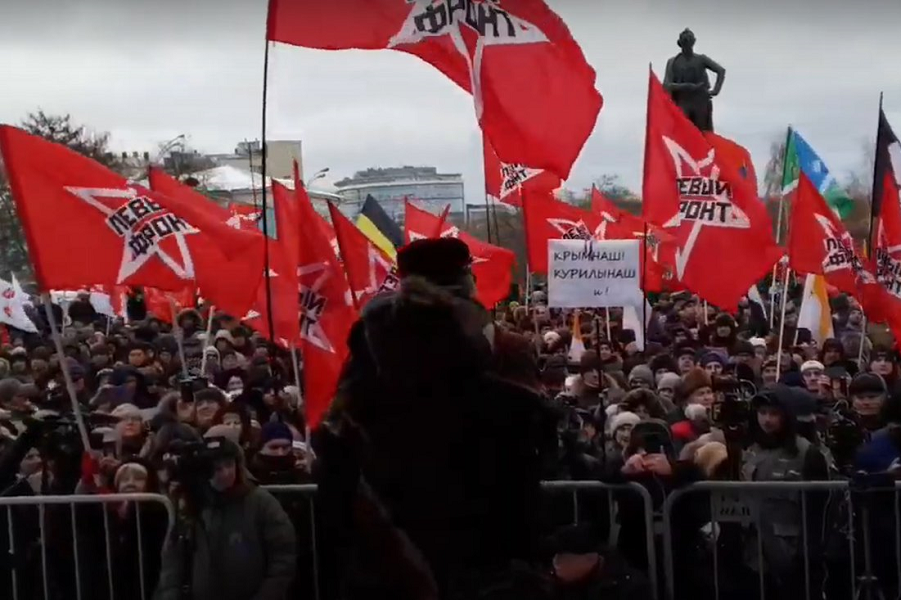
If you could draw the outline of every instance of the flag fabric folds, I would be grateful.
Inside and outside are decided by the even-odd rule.
[[[304,361],[305,412],[308,425],[313,429],[319,424],[334,395],[342,367],[348,353],[347,338],[357,315],[352,305],[348,283],[330,242],[317,220],[317,215],[304,189],[300,187],[294,191],[297,203],[297,228],[299,244],[298,271],[301,319],[300,326],[301,349]]]
[[[841,187],[824,162],[806,140],[795,130],[789,129],[783,172],[782,193],[786,195],[792,193],[798,186],[799,176],[803,172],[826,201],[830,208],[843,219],[853,210],[854,202]]]
[[[267,30],[267,40],[320,49],[392,49],[415,55],[433,66],[473,96],[477,119],[499,157],[506,163],[520,164],[551,171],[564,180],[594,127],[603,100],[595,88],[596,75],[561,19],[541,0],[508,0],[489,2],[474,0],[333,0],[316,3],[299,0],[270,0]]]
[[[384,210],[381,206],[372,196],[368,195],[357,218],[357,227],[374,243],[384,252],[393,259],[396,255],[396,251],[404,242],[402,229]]]
[[[253,300],[247,284],[258,279],[263,258],[262,236],[230,228],[220,216],[224,211],[202,196],[202,201],[151,191],[131,183],[96,162],[65,147],[9,126],[0,126],[0,143],[17,211],[22,223],[39,287],[43,290],[77,288],[92,284],[115,285],[147,285],[174,291],[195,284],[218,304],[239,315]]]
[[[586,349],[582,336],[580,313],[578,310],[573,313],[572,330],[572,336],[568,354],[568,359],[570,363],[579,363]]]
[[[601,216],[557,200],[549,193],[540,193],[528,192],[523,205],[527,253],[531,273],[546,274],[548,269],[548,241],[554,239],[593,239],[602,223]]]
[[[328,207],[347,278],[357,309],[361,309],[374,297],[380,293],[396,289],[398,280],[395,261],[382,251],[368,238],[330,201]]]
[[[688,289],[720,308],[734,312],[750,286],[766,274],[781,254],[773,239],[771,222],[762,203],[758,201],[756,185],[742,176],[734,163],[721,157],[704,136],[684,115],[651,71],[649,78],[649,88],[643,194],[645,219],[663,228],[674,237],[676,278]]]
[[[809,329],[814,340],[820,345],[827,339],[834,337],[832,316],[824,277],[820,275],[808,274],[806,278],[796,327]]]
[[[0,322],[20,330],[32,333],[37,333],[37,329],[35,325],[25,312],[25,300],[27,299],[18,293],[13,283],[0,279]]]
[[[550,172],[532,168],[519,164],[512,164],[502,163],[486,138],[483,134],[483,153],[486,194],[490,199],[516,207],[521,207],[523,195],[521,191],[525,188],[540,192],[550,192],[560,187],[562,183],[559,177]]]

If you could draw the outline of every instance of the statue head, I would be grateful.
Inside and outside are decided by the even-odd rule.
[[[686,28],[680,35],[678,39],[678,46],[684,50],[692,50],[695,44],[696,40],[694,33],[690,29]]]

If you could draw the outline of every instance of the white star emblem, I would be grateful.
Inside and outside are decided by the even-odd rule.
[[[711,149],[705,158],[696,160],[675,141],[666,136],[661,136],[672,157],[677,173],[677,183],[680,195],[679,211],[663,224],[663,228],[679,228],[683,221],[692,221],[693,225],[683,247],[676,249],[676,266],[678,279],[682,279],[694,246],[703,227],[713,227],[739,229],[749,229],[750,221],[746,214],[731,201],[731,184],[719,180],[720,171],[715,162],[715,150]],[[688,172],[683,171],[687,165]]]
[[[500,198],[493,199],[500,201],[517,192],[521,191],[522,186],[529,180],[541,174],[543,170],[530,168],[520,164],[512,164],[504,163],[500,161],[501,183],[499,194]]]
[[[308,264],[298,268],[300,311],[300,333],[301,337],[323,351],[334,353],[335,349],[321,324],[321,319],[328,306],[328,299],[320,293],[323,287],[332,275],[330,265],[326,262]],[[303,281],[304,276],[312,280],[306,286]]]
[[[186,222],[157,204],[140,190],[132,187],[112,189],[71,187],[64,188],[84,202],[102,213],[106,218],[106,224],[123,242],[123,255],[116,283],[121,283],[142,268],[152,256],[156,256],[181,280],[194,280],[194,264],[184,236],[200,233]],[[162,242],[169,238],[174,238],[176,253],[163,249]],[[180,255],[180,260],[176,260],[176,255]]]
[[[538,27],[509,13],[500,7],[500,0],[467,1],[441,0],[408,0],[413,6],[401,29],[389,42],[388,48],[409,44],[415,44],[429,38],[448,35],[456,49],[464,59],[469,70],[471,91],[475,102],[477,118],[481,119],[483,108],[481,74],[483,53],[485,46],[527,44],[548,42],[547,38]],[[467,38],[476,37],[474,48],[470,49]]]

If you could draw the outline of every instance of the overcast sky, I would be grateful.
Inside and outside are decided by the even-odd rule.
[[[789,122],[801,131],[839,177],[862,165],[865,140],[874,137],[879,91],[885,91],[885,109],[901,131],[901,79],[897,68],[901,49],[901,1],[892,0],[548,0],[569,26],[598,75],[597,86],[606,101],[598,121],[567,186],[579,191],[603,173],[618,174],[633,188],[640,188],[648,63],[652,62],[661,78],[666,59],[678,52],[676,38],[689,25],[698,37],[697,51],[707,54],[728,69],[726,83],[714,110],[716,130],[750,148],[761,178],[772,140],[782,137]],[[182,132],[202,152],[230,152],[239,140],[259,137],[266,0],[0,0],[0,122],[17,123],[32,109],[71,114],[76,120],[110,133],[115,150],[151,150]],[[269,139],[303,139],[305,173],[329,166],[336,179],[371,166],[433,165],[444,171],[464,173],[468,202],[478,202],[483,188],[480,141],[471,99],[431,66],[398,52],[326,52],[278,46],[271,54]]]

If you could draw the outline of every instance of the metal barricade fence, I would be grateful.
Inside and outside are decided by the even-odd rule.
[[[656,546],[654,542],[654,526],[651,496],[646,489],[635,483],[613,485],[595,481],[549,481],[541,483],[543,490],[550,494],[571,493],[573,513],[572,524],[579,524],[581,509],[588,503],[584,497],[585,493],[603,493],[606,497],[607,516],[609,524],[608,543],[612,546],[616,545],[618,532],[617,517],[618,500],[630,496],[641,502],[645,534],[645,546],[647,554],[648,574],[656,600],[658,587]],[[310,538],[313,567],[313,580],[314,598],[320,600],[319,558],[316,540],[315,497],[317,485],[268,485],[263,487],[277,498],[294,494],[310,499],[309,513],[310,521]]]
[[[137,493],[132,494],[0,497],[0,511],[5,512],[6,524],[0,539],[7,538],[8,572],[12,595],[0,593],[0,597],[9,597],[15,600],[20,600],[20,584],[34,585],[34,581],[27,581],[34,571],[20,560],[25,549],[18,546],[37,542],[40,550],[40,585],[44,596],[29,594],[27,598],[36,597],[50,598],[51,576],[57,585],[68,586],[64,576],[56,582],[57,571],[72,575],[77,599],[99,597],[92,585],[103,585],[98,581],[82,582],[86,569],[95,565],[96,556],[81,556],[86,530],[79,531],[79,514],[82,519],[82,528],[85,520],[98,515],[87,515],[83,512],[91,507],[99,508],[102,518],[106,566],[105,575],[110,600],[117,598],[114,582],[113,561],[113,550],[111,546],[109,505],[133,504],[135,512],[135,527],[138,579],[141,600],[147,600],[152,593],[154,582],[148,581],[145,571],[144,539],[147,534],[142,523],[142,513],[148,510],[145,504],[156,504],[165,509],[167,517],[166,530],[160,538],[166,540],[175,525],[175,512],[171,501],[163,495]],[[50,566],[48,556],[48,527],[56,541],[71,534],[71,564]],[[37,509],[37,540],[22,539],[18,528],[30,517],[22,511]],[[48,513],[64,522],[66,531],[48,526]],[[59,557],[67,562],[66,548],[53,548],[60,551]],[[138,596],[129,594],[117,596],[129,600]],[[161,555],[163,547],[149,549]]]
[[[665,501],[663,513],[663,546],[667,599],[711,597],[721,599],[736,597],[737,588],[757,588],[759,599],[774,598],[853,598],[872,599],[897,597],[901,578],[901,537],[899,513],[899,483],[891,487],[869,487],[843,481],[799,482],[700,482],[672,492]],[[884,540],[885,534],[892,536],[892,543],[872,547],[874,534]],[[676,569],[676,554],[689,562],[684,569]],[[724,558],[720,545],[732,542],[731,553]],[[695,548],[705,558],[699,565]],[[874,564],[874,552],[878,553],[878,564]],[[677,527],[682,538],[676,540]],[[688,504],[693,495],[696,504]]]

